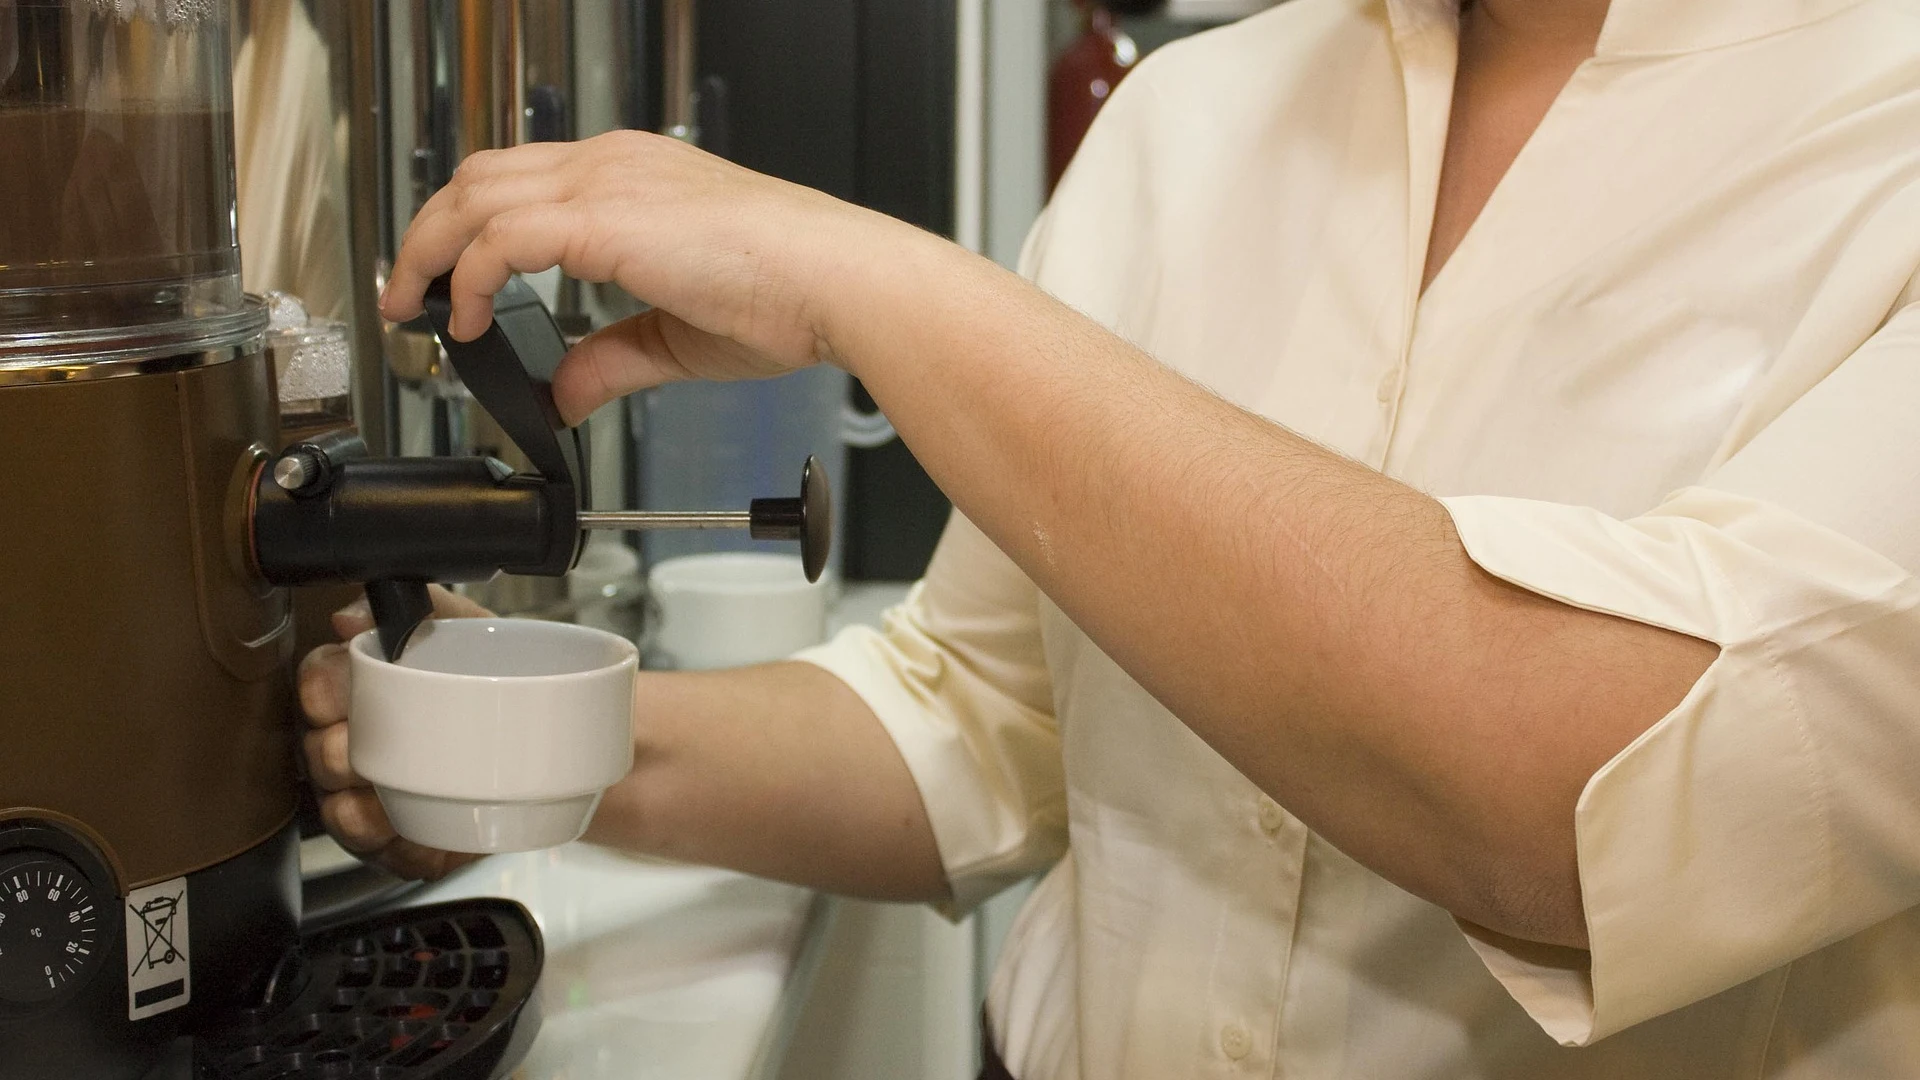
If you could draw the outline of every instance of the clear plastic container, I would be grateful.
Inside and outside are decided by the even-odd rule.
[[[231,0],[14,0],[0,4],[0,178],[0,361],[211,348],[260,332],[265,314],[243,299],[235,211],[230,34]]]

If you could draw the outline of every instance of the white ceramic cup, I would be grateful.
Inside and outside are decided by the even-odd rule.
[[[397,833],[414,842],[444,850],[477,853],[532,850],[566,843],[582,835],[605,789],[627,775],[633,765],[631,711],[638,652],[630,642],[607,632],[575,625],[520,619],[448,619],[423,623],[396,664],[385,661],[373,630],[359,635],[350,644],[351,696],[350,763],[373,786]]]
[[[660,610],[660,627],[654,646],[668,664],[680,670],[719,669],[778,660],[825,639],[828,579],[808,583],[799,557],[765,553],[714,553],[666,559],[653,567],[648,576],[649,590]]]

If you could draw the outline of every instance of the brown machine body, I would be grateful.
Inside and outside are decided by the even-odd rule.
[[[0,386],[0,548],[9,572],[0,594],[0,723],[9,744],[0,757],[0,819],[39,818],[60,822],[94,842],[113,869],[120,893],[213,866],[269,841],[292,817],[296,801],[289,664],[294,634],[288,595],[251,577],[238,544],[246,477],[278,440],[271,371],[258,349],[244,348],[176,372]]]

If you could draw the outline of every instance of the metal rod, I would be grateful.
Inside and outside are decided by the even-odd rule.
[[[618,530],[675,530],[744,529],[752,526],[752,515],[745,511],[707,511],[685,512],[645,511],[582,511],[576,518],[581,529]]]
[[[699,137],[696,109],[697,47],[695,0],[666,0],[663,11],[663,128],[666,135],[697,145]]]
[[[386,4],[358,0],[354,3],[317,6],[331,50],[334,78],[335,110],[343,110],[346,144],[348,234],[346,238],[353,271],[351,316],[353,324],[352,385],[354,420],[368,445],[381,455],[398,452],[393,417],[388,407],[384,333],[376,302],[378,270],[392,254],[392,223],[385,209],[390,206],[391,148],[385,32]]]

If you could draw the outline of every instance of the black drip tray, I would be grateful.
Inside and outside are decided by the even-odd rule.
[[[540,1025],[534,992],[543,963],[543,945],[537,926],[523,906],[504,900],[468,900],[403,910],[328,929],[305,940],[300,954],[284,963],[263,998],[272,1004],[237,1015],[219,1030],[201,1032],[194,1042],[198,1076],[207,1080],[491,1080],[518,1066]]]

